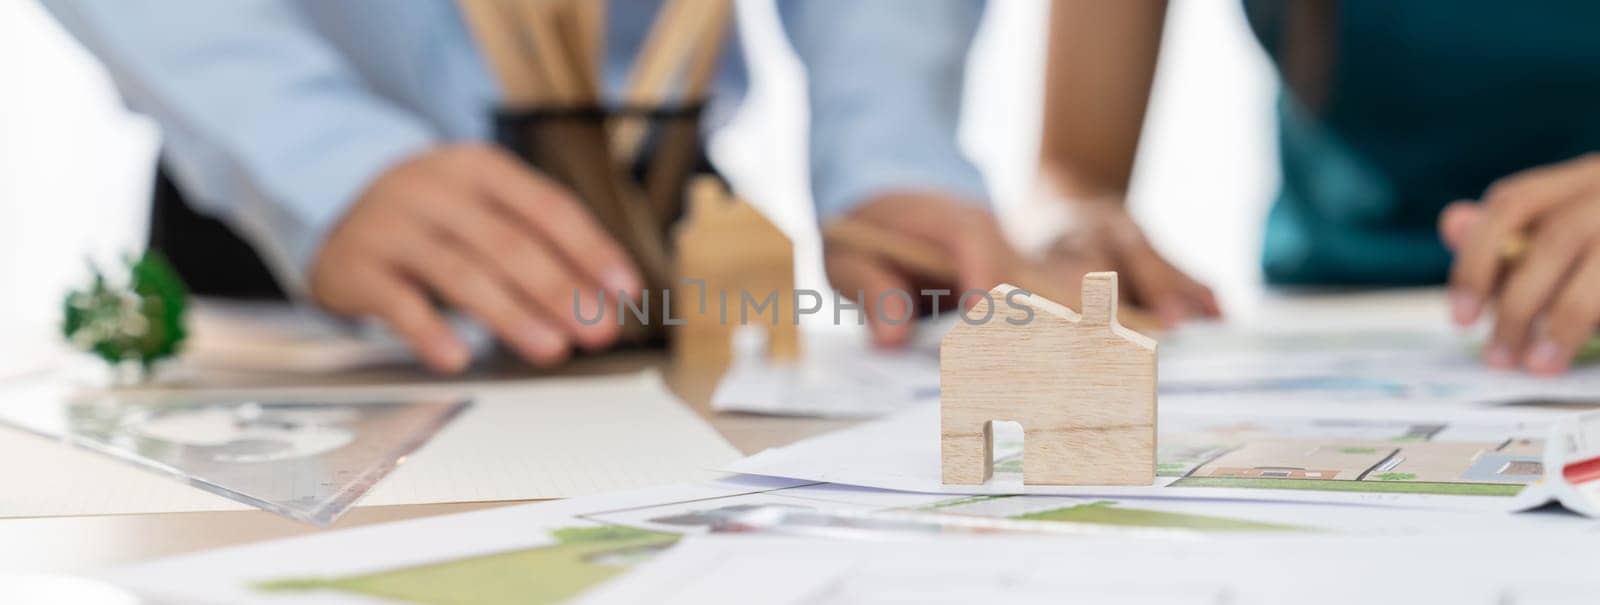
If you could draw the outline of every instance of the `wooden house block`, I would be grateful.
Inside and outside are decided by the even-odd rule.
[[[1154,478],[1156,434],[1156,342],[1117,323],[1116,273],[1089,273],[1082,281],[1082,315],[1054,302],[1003,284],[966,314],[975,322],[993,313],[986,322],[957,324],[944,338],[941,348],[941,443],[942,477],[945,484],[983,484],[992,474],[993,421],[1020,422],[1024,433],[1024,483],[1042,485],[1150,485]]]
[[[672,290],[671,315],[684,323],[670,328],[674,362],[714,368],[725,367],[731,358],[734,331],[744,324],[767,329],[768,355],[775,359],[793,359],[799,356],[799,337],[793,309],[795,283],[793,246],[788,237],[751,205],[730,195],[717,178],[703,177],[691,185],[688,214],[675,230],[675,279]],[[703,287],[685,280],[704,280]]]

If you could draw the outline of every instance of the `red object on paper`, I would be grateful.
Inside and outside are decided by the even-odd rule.
[[[1585,483],[1593,480],[1600,479],[1600,456],[1583,461],[1567,464],[1563,469],[1563,476],[1569,483],[1576,484]]]

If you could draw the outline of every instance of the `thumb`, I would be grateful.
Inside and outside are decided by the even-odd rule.
[[[1483,212],[1477,203],[1466,201],[1456,201],[1447,206],[1441,213],[1439,221],[1439,234],[1445,245],[1453,251],[1459,250],[1467,241],[1473,231],[1482,220]]]

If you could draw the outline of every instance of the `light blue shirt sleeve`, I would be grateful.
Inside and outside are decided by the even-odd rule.
[[[878,195],[898,191],[926,191],[942,193],[977,203],[987,203],[987,189],[979,171],[961,152],[957,138],[967,53],[982,17],[983,0],[780,0],[780,8],[792,44],[807,68],[809,84],[811,181],[820,219],[831,219]]]
[[[433,144],[437,137],[428,123],[370,91],[356,72],[306,24],[298,8],[285,0],[43,0],[44,4],[72,34],[104,62],[131,109],[152,116],[162,127],[164,161],[197,209],[227,221],[253,243],[288,291],[303,294],[309,267],[325,236],[359,195],[387,168]]]

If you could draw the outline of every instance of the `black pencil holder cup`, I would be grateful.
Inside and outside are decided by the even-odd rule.
[[[610,139],[611,127],[631,121],[644,126],[635,159],[620,167],[620,177],[629,179],[630,186],[643,193],[656,221],[657,231],[665,242],[670,235],[670,227],[682,215],[689,181],[698,174],[715,174],[705,148],[700,123],[706,104],[699,102],[669,107],[591,107],[500,108],[494,113],[494,136],[497,143],[516,154],[535,169],[572,189],[594,208],[588,192],[584,191],[586,179],[582,173],[598,171],[592,164],[598,151],[611,152]],[[594,141],[606,141],[597,150]]]

